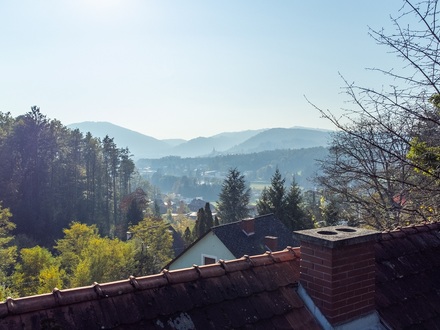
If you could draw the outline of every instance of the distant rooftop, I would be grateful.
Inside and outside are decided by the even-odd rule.
[[[254,234],[249,236],[243,233],[242,227],[242,221],[235,222],[214,227],[211,229],[214,233],[232,253],[236,258],[246,255],[255,255],[263,253],[268,250],[264,243],[266,235],[267,236],[277,237],[278,242],[278,246],[282,249],[287,246],[299,246],[298,241],[294,239],[292,234],[282,222],[272,214],[260,216],[254,218]]]

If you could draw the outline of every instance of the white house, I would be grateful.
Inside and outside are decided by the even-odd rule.
[[[220,260],[230,260],[242,257],[244,255],[252,255],[264,253],[266,251],[274,251],[281,250],[289,246],[298,246],[298,243],[293,239],[293,235],[284,225],[281,221],[272,214],[256,217],[214,227],[213,227],[204,235],[197,240],[166,266],[167,269],[171,270],[189,267],[193,265],[203,265],[215,263]]]

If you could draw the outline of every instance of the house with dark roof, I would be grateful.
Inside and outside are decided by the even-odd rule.
[[[280,220],[272,214],[261,216],[240,221],[213,227],[205,234],[192,244],[165,267],[170,270],[189,267],[195,264],[200,265],[212,264],[220,260],[229,260],[238,258],[244,255],[256,255],[264,253],[266,251],[275,251],[284,249],[287,246],[297,246],[298,244],[293,238],[293,236]]]
[[[200,208],[204,208],[207,202],[205,201],[201,198],[194,198],[188,205],[189,210],[192,212],[197,212]],[[211,211],[212,212],[216,212],[216,210],[214,206],[210,203],[209,204]]]
[[[440,223],[427,223],[382,233],[359,228],[341,227],[329,227],[295,232],[301,246],[227,261],[220,260],[215,264],[193,267],[171,271],[165,270],[159,274],[78,288],[63,290],[54,289],[53,293],[15,299],[9,298],[0,304],[0,329],[287,329],[440,329]]]

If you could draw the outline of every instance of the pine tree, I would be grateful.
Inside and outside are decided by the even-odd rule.
[[[312,221],[308,219],[302,207],[302,198],[300,188],[293,179],[290,190],[286,191],[285,184],[285,180],[281,175],[277,168],[271,179],[271,187],[263,189],[260,199],[257,202],[257,208],[259,215],[262,215],[272,213],[290,230],[296,230],[314,227]]]
[[[271,179],[271,186],[268,188],[264,188],[261,195],[260,200],[257,201],[257,210],[260,215],[264,215],[270,213],[272,213],[279,219],[284,223],[288,223],[286,212],[287,201],[286,198],[285,179],[281,175],[281,174],[277,168],[274,174]]]
[[[264,187],[261,193],[260,199],[256,202],[257,211],[259,215],[263,215],[268,214],[273,212],[269,198],[268,189],[265,187]]]
[[[159,204],[157,200],[154,201],[153,212],[153,217],[157,219],[161,218],[160,208]]]
[[[248,206],[250,198],[250,188],[247,188],[244,176],[235,167],[234,169],[230,169],[228,174],[222,185],[221,191],[219,195],[218,206],[218,213],[220,220],[223,224],[239,221],[249,216]]]
[[[312,220],[308,217],[302,207],[302,198],[300,189],[294,179],[286,196],[286,209],[285,207],[286,215],[284,223],[291,231],[312,228],[313,224]]]
[[[196,239],[200,237],[208,230],[207,225],[206,216],[205,212],[203,208],[200,208],[197,213],[197,217],[194,229],[194,236]]]
[[[185,241],[185,245],[186,247],[188,246],[192,243],[193,239],[192,239],[193,237],[190,229],[188,228],[190,227],[186,227],[185,232],[184,230],[183,240]]]
[[[133,225],[138,224],[143,218],[143,211],[140,207],[138,202],[134,199],[132,199],[128,208],[126,216],[127,222],[128,224]]]
[[[281,175],[281,174],[277,168],[271,180],[271,186],[268,191],[269,199],[272,205],[273,210],[272,212],[276,217],[282,221],[285,220],[286,197],[285,180]]]
[[[212,212],[210,207],[210,203],[208,202],[207,202],[204,209],[206,221],[206,229],[209,230],[212,226],[213,228],[213,219]]]

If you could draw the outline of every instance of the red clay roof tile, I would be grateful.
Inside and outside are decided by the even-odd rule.
[[[391,329],[440,329],[440,301],[440,223],[417,225],[392,231],[388,233],[383,233],[380,241],[376,243],[376,303],[377,309],[382,319]]]
[[[58,327],[66,329],[86,328],[135,329],[142,327],[156,329],[183,327],[198,329],[233,328],[250,329],[273,329],[280,328],[319,329],[318,325],[295,291],[299,275],[299,250],[289,248],[284,251],[242,258],[237,260],[161,273],[156,275],[66,290],[56,290],[51,294],[8,300],[0,305],[0,329],[26,329]],[[428,223],[383,233],[375,248],[376,258],[376,306],[383,322],[389,327],[399,329],[440,329],[440,223]]]
[[[0,304],[0,329],[12,329],[40,328],[44,326],[68,329],[87,328],[136,329],[140,327],[155,328],[172,328],[183,326],[199,329],[230,328],[250,328],[286,326],[302,329],[317,328],[317,324],[296,293],[296,284],[298,280],[299,264],[297,255],[291,249],[278,252],[210,265],[172,271],[166,271],[161,274],[90,286],[66,290],[56,290],[51,294],[9,300]],[[307,326],[294,325],[296,321]]]

